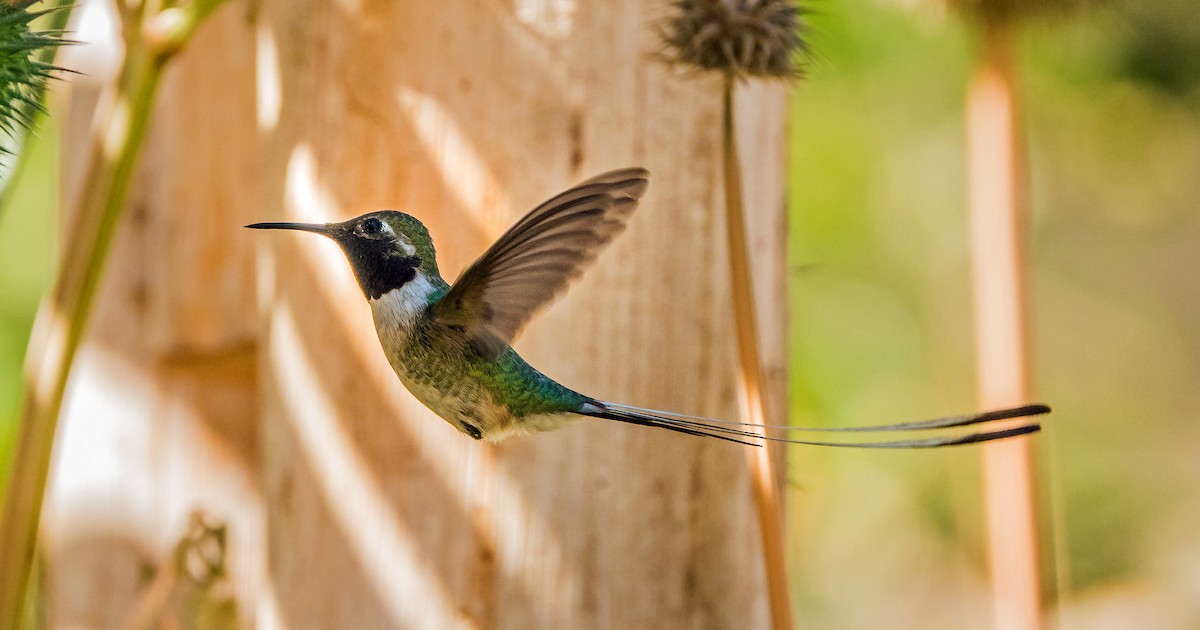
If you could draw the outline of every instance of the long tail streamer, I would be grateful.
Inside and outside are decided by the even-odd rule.
[[[777,430],[796,432],[898,432],[953,428],[1045,414],[1051,410],[1046,404],[1036,404],[979,413],[911,422],[855,427],[802,427],[773,425],[763,426],[742,422],[736,422],[610,403],[597,402],[585,406],[582,415],[638,425],[662,428],[695,436],[710,437],[753,446],[762,446],[761,441],[850,448],[901,449],[934,448],[970,444],[1014,437],[1040,431],[1040,424],[1032,422],[1004,429],[959,435],[901,440],[851,442],[810,440],[770,436],[753,429]]]

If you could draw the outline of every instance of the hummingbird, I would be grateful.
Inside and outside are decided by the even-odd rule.
[[[568,287],[624,228],[649,186],[649,172],[641,168],[627,168],[603,173],[549,199],[525,214],[450,285],[440,274],[433,241],[427,228],[415,216],[394,210],[374,211],[342,222],[319,224],[284,222],[254,223],[246,228],[306,231],[328,237],[341,247],[369,305],[379,341],[394,372],[414,397],[457,430],[476,440],[498,441],[512,435],[554,430],[583,418],[600,419],[759,446],[768,441],[814,445],[874,448],[927,448],[983,442],[1037,432],[1041,426],[1030,421],[1011,428],[959,435],[888,441],[824,441],[767,435],[766,428],[787,431],[907,431],[959,427],[1047,413],[1048,406],[1036,404],[967,415],[896,424],[834,428],[769,427],[606,402],[567,388],[531,366],[510,346],[533,315]]]

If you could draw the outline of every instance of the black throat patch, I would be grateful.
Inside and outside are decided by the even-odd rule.
[[[376,299],[391,291],[402,287],[414,278],[421,263],[420,257],[408,256],[398,250],[395,243],[387,240],[369,239],[353,236],[343,239],[338,239],[352,267],[361,288],[367,298]]]

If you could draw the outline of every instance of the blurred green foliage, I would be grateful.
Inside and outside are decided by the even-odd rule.
[[[4,491],[20,409],[22,363],[29,334],[39,301],[51,284],[54,255],[53,237],[55,232],[59,197],[58,166],[58,127],[52,118],[46,117],[24,146],[23,160],[29,160],[17,173],[6,194],[5,207],[0,215],[0,499]]]
[[[44,95],[47,77],[56,75],[51,64],[70,11],[62,1],[48,1],[36,11],[41,14],[31,25],[33,32],[24,34],[28,42],[7,51],[6,65],[38,65],[37,72],[48,73],[28,85],[10,85],[8,109],[14,109],[21,123],[0,134],[0,204],[0,502],[5,491],[20,402],[22,361],[37,304],[51,281],[52,233],[58,206],[58,127],[46,116],[38,115],[31,104],[19,102],[18,95],[38,102]],[[8,14],[21,10],[9,8]],[[33,52],[28,61],[23,56]]]
[[[1200,540],[1193,525],[1200,522],[1200,425],[1196,421],[1200,400],[1200,176],[1200,3],[1191,0],[1142,3],[1131,0],[1033,20],[1022,30],[1020,67],[1032,166],[1035,372],[1037,396],[1056,407],[1041,441],[1045,511],[1057,524],[1058,540],[1048,539],[1050,581],[1057,581],[1066,626],[1200,628]],[[968,274],[963,103],[975,51],[970,27],[936,3],[846,0],[816,4],[811,19],[817,61],[793,98],[791,210],[792,397],[794,422],[867,423],[941,415],[975,408],[971,297]],[[988,627],[990,617],[983,546],[977,451],[867,454],[793,449],[790,517],[798,610],[809,627]]]

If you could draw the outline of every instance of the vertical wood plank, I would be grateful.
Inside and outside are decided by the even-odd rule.
[[[263,514],[258,483],[257,410],[253,252],[238,228],[254,208],[254,44],[245,2],[235,1],[217,13],[175,61],[164,79],[126,217],[120,228],[97,300],[94,319],[73,370],[58,441],[42,532],[48,564],[47,602],[50,627],[108,628],[126,618],[151,581],[150,571],[171,556],[195,509],[228,525],[227,577],[244,626],[251,624],[263,562]],[[84,154],[92,139],[84,126],[75,125],[64,136],[64,156]],[[81,168],[81,162],[70,161],[67,170]]]
[[[628,231],[565,298],[542,314],[516,346],[529,361],[566,384],[603,399],[731,418],[736,412],[729,292],[720,215],[720,99],[715,83],[675,77],[648,58],[654,43],[648,0],[598,3],[397,2],[319,2],[264,0],[257,39],[259,65],[259,117],[263,142],[261,219],[338,220],[380,208],[402,209],[421,218],[432,231],[444,273],[452,277],[520,214],[555,192],[604,169],[641,164],[653,172],[651,189]],[[743,454],[737,446],[588,420],[559,432],[489,446],[468,441],[408,397],[379,350],[367,308],[336,245],[303,235],[264,235],[263,290],[264,483],[269,530],[269,599],[257,616],[263,628],[386,627],[763,627],[767,623],[760,553]],[[741,95],[754,234],[766,356],[781,377],[783,329],[782,90],[765,87]],[[781,410],[782,378],[774,398]]]

